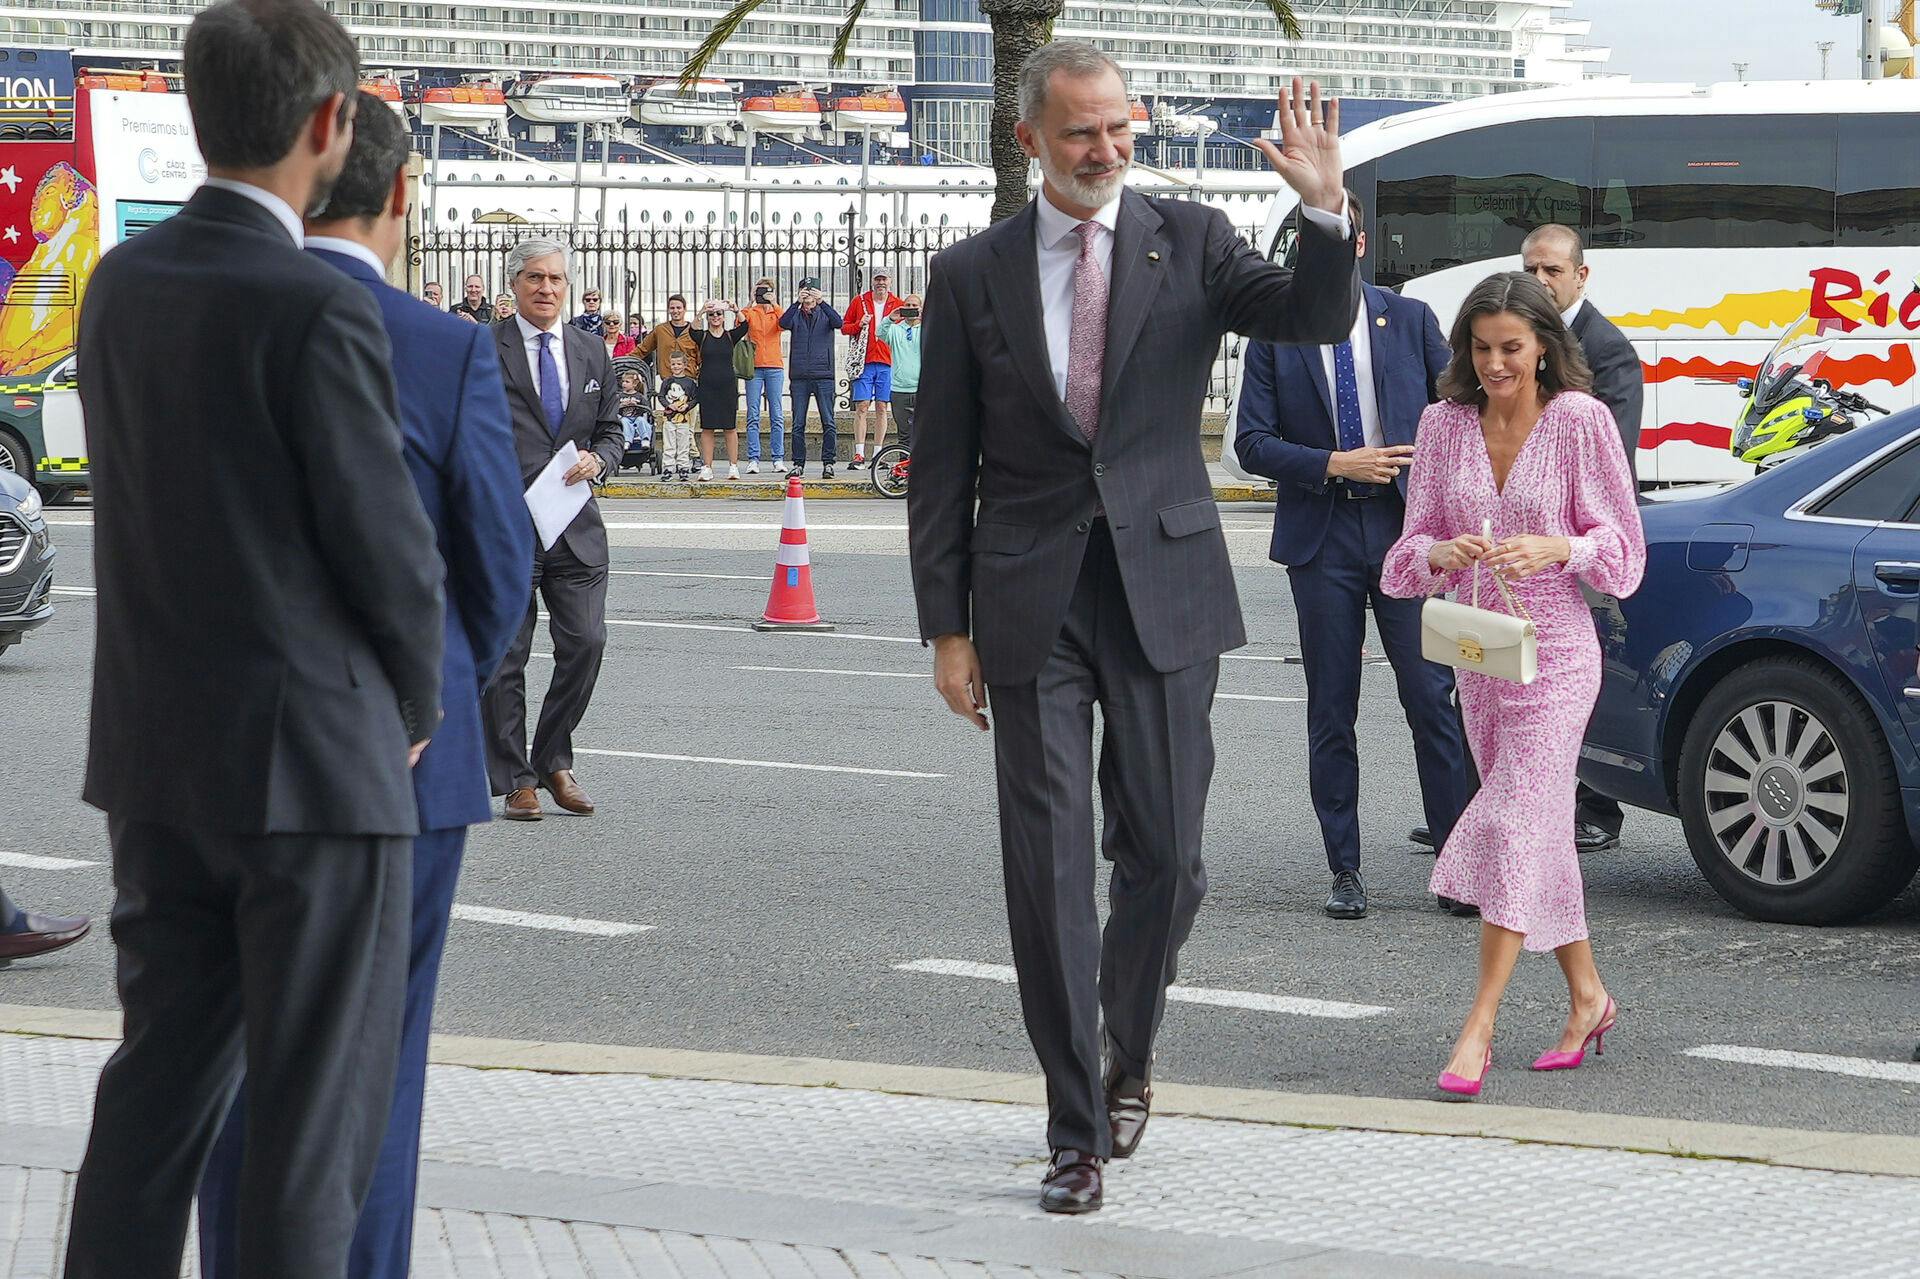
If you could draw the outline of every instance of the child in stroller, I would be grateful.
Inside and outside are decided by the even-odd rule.
[[[643,473],[650,467],[656,476],[662,472],[660,453],[656,447],[654,423],[648,409],[652,396],[646,384],[646,366],[644,362],[624,357],[613,364],[619,387],[618,412],[625,437],[625,449],[621,465]]]

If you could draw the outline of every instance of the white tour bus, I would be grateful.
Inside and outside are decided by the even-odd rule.
[[[1743,400],[1729,384],[1751,374],[1779,335],[1811,310],[1836,334],[1823,372],[1891,410],[1916,403],[1915,343],[1920,334],[1920,81],[1727,83],[1709,87],[1617,83],[1499,95],[1402,114],[1362,127],[1343,140],[1350,185],[1366,206],[1367,254],[1361,278],[1430,303],[1447,330],[1470,288],[1495,271],[1518,269],[1521,240],[1535,226],[1556,221],[1580,230],[1591,275],[1587,297],[1622,329],[1640,352],[1647,386],[1637,469],[1643,482],[1699,481],[1751,474],[1727,449]],[[1260,241],[1276,258],[1291,254],[1298,199],[1283,191]],[[1225,463],[1244,476],[1232,447],[1238,384],[1228,420]]]

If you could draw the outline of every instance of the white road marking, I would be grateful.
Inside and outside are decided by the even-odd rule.
[[[1868,1079],[1920,1085],[1920,1063],[1894,1062],[1834,1055],[1732,1045],[1706,1045],[1686,1050],[1684,1055],[1729,1063],[1823,1072]]]
[[[1177,986],[1168,987],[1167,998],[1173,1001],[1331,1019],[1354,1020],[1386,1015],[1395,1010],[1386,1007],[1250,992]],[[940,959],[924,959],[896,965],[895,970],[982,979],[1009,984],[1017,984],[1017,972],[1012,966]]]
[[[553,915],[455,903],[451,912],[453,918],[467,921],[607,937],[631,935],[654,930],[655,926]]]
[[[782,673],[904,679],[930,679],[930,672],[897,672],[836,668],[801,668],[759,665],[736,665],[731,668],[737,671],[760,673]],[[1220,693],[1215,696],[1220,700],[1274,703],[1305,703],[1304,697]]]
[[[50,589],[52,594],[69,596],[90,597],[97,596],[96,588],[54,586]]]
[[[762,582],[771,581],[771,574],[744,575],[665,571],[621,570],[609,570],[611,575],[714,580],[728,580]]]
[[[0,851],[0,865],[9,865],[34,869],[61,870],[76,869],[100,865],[97,861],[52,857],[21,853]]]
[[[931,672],[893,672],[834,668],[798,668],[778,666],[750,665],[736,665],[731,669],[748,672],[812,674],[905,679],[931,679]]]
[[[928,780],[947,779],[949,774],[926,772],[718,757],[704,757],[678,754],[583,748],[575,747],[575,754],[681,763],[691,763],[780,770],[789,770]]]
[[[89,527],[93,526],[94,520],[90,517],[51,517],[43,516],[44,522],[50,525],[55,525]]]

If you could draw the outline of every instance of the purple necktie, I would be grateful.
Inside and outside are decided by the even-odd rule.
[[[1107,281],[1094,255],[1095,236],[1101,228],[1096,221],[1083,221],[1074,230],[1082,239],[1073,279],[1074,297],[1070,332],[1065,405],[1087,440],[1091,442],[1098,431],[1107,321],[1108,293]]]

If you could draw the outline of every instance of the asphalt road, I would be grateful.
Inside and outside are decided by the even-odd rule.
[[[914,630],[901,504],[818,501],[811,509],[816,588],[836,636],[760,635],[744,628],[764,607],[781,513],[778,504],[680,500],[607,504],[615,542],[609,656],[579,747],[689,758],[582,755],[578,772],[601,812],[475,831],[459,896],[469,906],[651,927],[614,936],[483,922],[455,923],[443,977],[437,1028],[457,1033],[1031,1071],[1013,987],[965,967],[1009,964],[995,831],[990,743],[938,704]],[[1364,867],[1374,903],[1367,921],[1337,924],[1320,913],[1329,880],[1307,793],[1303,704],[1304,687],[1284,573],[1264,561],[1266,511],[1232,506],[1225,518],[1254,643],[1223,665],[1215,726],[1220,758],[1206,836],[1212,889],[1182,963],[1182,985],[1259,996],[1230,1006],[1173,1003],[1159,1047],[1161,1077],[1185,1082],[1425,1098],[1472,991],[1476,926],[1438,912],[1424,888],[1431,864],[1404,840],[1419,815],[1410,744],[1385,665],[1368,668],[1362,710]],[[1505,1006],[1487,1098],[1504,1103],[1836,1130],[1920,1134],[1920,1068],[1905,1064],[1920,1032],[1920,895],[1913,891],[1861,927],[1821,930],[1757,924],[1734,915],[1698,878],[1673,819],[1630,813],[1623,849],[1587,860],[1588,908],[1599,964],[1622,1009],[1605,1058],[1575,1073],[1536,1077],[1523,1066],[1554,1041],[1564,1017],[1564,988],[1549,957],[1525,957]],[[104,914],[111,902],[103,819],[79,801],[91,659],[92,601],[83,593],[61,595],[57,619],[0,660],[0,852],[94,863],[65,869],[0,863],[7,891],[37,909]],[[67,953],[0,972],[0,1003],[112,1008],[111,949],[102,933]],[[84,507],[54,512],[63,591],[91,587],[91,519]]]

